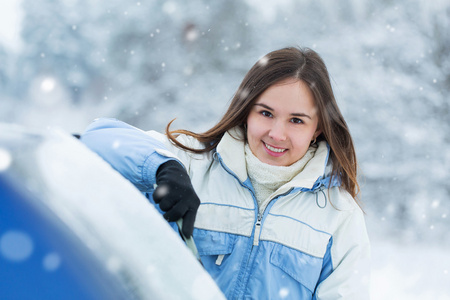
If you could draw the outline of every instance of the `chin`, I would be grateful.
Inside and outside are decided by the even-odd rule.
[[[270,165],[277,166],[286,166],[286,164],[281,161],[277,161],[269,159],[264,159],[266,160],[260,160],[263,162]]]

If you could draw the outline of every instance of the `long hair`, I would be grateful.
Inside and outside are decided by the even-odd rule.
[[[285,79],[291,78],[300,80],[306,83],[314,95],[314,100],[318,109],[319,127],[322,131],[317,140],[326,140],[331,148],[330,155],[332,163],[332,178],[336,177],[340,179],[342,188],[349,192],[356,201],[359,190],[357,179],[357,172],[358,166],[353,142],[347,125],[337,105],[331,85],[329,74],[325,64],[321,57],[314,51],[308,48],[300,48],[290,47],[271,52],[260,59],[247,73],[234,96],[227,110],[219,122],[210,129],[203,133],[196,133],[186,130],[170,130],[171,121],[166,128],[166,133],[169,139],[178,147],[196,153],[208,152],[216,148],[225,132],[238,125],[243,129],[250,111],[260,95],[269,87]],[[204,149],[194,149],[187,147],[175,139],[180,134],[188,134],[204,144]]]

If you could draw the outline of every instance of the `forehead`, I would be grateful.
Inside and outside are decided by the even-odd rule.
[[[281,81],[270,86],[257,98],[254,104],[259,104],[263,103],[269,106],[284,107],[303,109],[315,108],[315,103],[314,96],[311,90],[305,82],[301,80],[289,78],[285,80]]]

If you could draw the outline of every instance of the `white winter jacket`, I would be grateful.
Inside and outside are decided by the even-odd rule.
[[[86,145],[99,154],[143,192],[152,194],[157,167],[168,160],[175,159],[184,165],[190,176],[193,186],[201,201],[195,222],[194,237],[203,265],[220,287],[228,299],[319,299],[323,300],[352,299],[358,300],[369,299],[369,243],[362,211],[349,194],[338,187],[339,183],[330,179],[331,164],[329,160],[329,147],[326,142],[320,142],[315,155],[295,178],[272,195],[272,199],[260,214],[252,185],[247,175],[243,139],[238,129],[232,130],[224,135],[216,150],[206,154],[191,154],[172,145],[165,136],[156,132],[144,132],[120,121],[109,119],[99,119],[91,124],[83,135],[82,140]],[[180,136],[178,140],[189,147],[202,148],[201,144],[192,137]]]

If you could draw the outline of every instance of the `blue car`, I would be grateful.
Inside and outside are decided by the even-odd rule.
[[[10,124],[0,124],[0,299],[225,299],[214,282],[177,234],[138,190],[105,162],[70,134],[56,130],[37,131]]]

